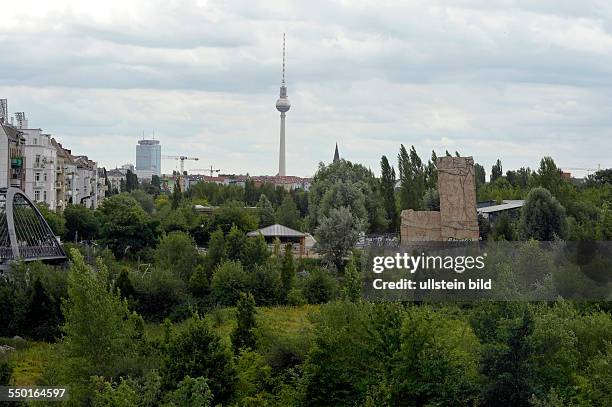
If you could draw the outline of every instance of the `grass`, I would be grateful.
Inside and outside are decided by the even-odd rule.
[[[272,329],[280,335],[299,335],[306,329],[310,328],[311,323],[307,317],[313,312],[318,312],[319,305],[305,305],[303,306],[288,306],[266,307],[258,307],[257,321],[260,326]],[[230,335],[236,324],[234,307],[227,308],[217,308],[207,313],[204,317],[221,338],[229,344]],[[147,323],[145,329],[148,337],[154,339],[161,339],[164,334],[163,323]],[[174,332],[180,332],[186,327],[185,321],[173,324],[173,328]]]
[[[257,316],[258,328],[266,332],[266,336],[299,340],[312,327],[309,318],[310,314],[319,310],[319,305],[259,307]],[[12,385],[19,386],[34,385],[43,373],[48,354],[53,351],[53,345],[48,343],[6,338],[0,338],[0,344],[13,346],[16,350],[6,355],[11,361],[14,367],[11,381]],[[205,318],[226,344],[230,345],[230,334],[236,325],[235,314],[235,308],[218,308],[206,314]],[[163,323],[147,323],[145,327],[147,337],[151,339],[161,339],[164,334]],[[174,332],[180,332],[186,328],[186,321],[172,324]]]
[[[13,371],[11,380],[11,384],[15,386],[23,386],[34,385],[43,372],[45,360],[49,350],[50,344],[43,342],[34,342],[21,339],[0,338],[0,344],[14,347],[16,350],[8,354],[8,358],[13,365]]]

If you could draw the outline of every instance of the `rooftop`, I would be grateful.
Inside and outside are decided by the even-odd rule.
[[[504,200],[502,204],[483,207],[477,209],[477,213],[490,213],[520,208],[524,205],[524,200]]]
[[[306,234],[295,230],[285,226],[279,224],[275,224],[270,226],[259,229],[248,233],[247,236],[254,237],[258,236],[260,234],[266,237],[305,237]]]

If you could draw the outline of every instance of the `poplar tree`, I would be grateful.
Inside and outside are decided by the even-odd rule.
[[[392,231],[397,231],[399,220],[396,206],[395,195],[395,190],[396,176],[394,168],[389,163],[387,157],[383,155],[381,159],[381,179],[380,184],[381,194],[384,202],[384,206],[388,220],[390,221],[390,225],[389,229]]]

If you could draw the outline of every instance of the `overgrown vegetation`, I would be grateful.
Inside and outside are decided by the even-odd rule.
[[[400,147],[398,173],[384,156],[381,161],[381,179],[361,165],[343,161],[319,167],[309,192],[246,182],[245,187],[199,183],[186,192],[162,193],[157,182],[138,186],[132,177],[124,183],[129,192],[111,196],[95,211],[74,204],[60,214],[41,209],[56,234],[61,235],[72,260],[68,269],[36,263],[18,264],[0,280],[0,344],[12,347],[0,355],[0,384],[69,385],[72,405],[161,406],[423,406],[427,405],[612,406],[612,320],[609,303],[575,303],[561,299],[552,303],[475,303],[464,304],[370,303],[361,299],[361,252],[354,247],[362,234],[397,233],[401,209],[434,210],[439,206],[434,154],[425,164],[413,148]],[[517,217],[503,216],[492,222],[478,219],[483,240],[609,240],[612,236],[612,179],[610,170],[599,171],[580,184],[564,178],[552,159],[544,158],[536,172],[527,168],[503,173],[501,160],[495,164],[488,183],[483,166],[475,166],[478,200],[527,199]],[[250,231],[276,223],[314,234],[318,241],[317,258],[297,257],[293,246],[246,235]],[[539,260],[537,242],[525,242],[517,260],[534,268],[554,266]],[[592,289],[588,283],[576,288],[555,280],[566,292]],[[196,212],[193,205],[216,206],[211,215]],[[595,281],[609,281],[610,275],[591,275]]]

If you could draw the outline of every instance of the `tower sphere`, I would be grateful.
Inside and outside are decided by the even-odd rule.
[[[282,97],[278,99],[276,103],[276,107],[279,112],[285,113],[286,112],[290,110],[291,104],[288,98],[286,97],[282,98]]]

